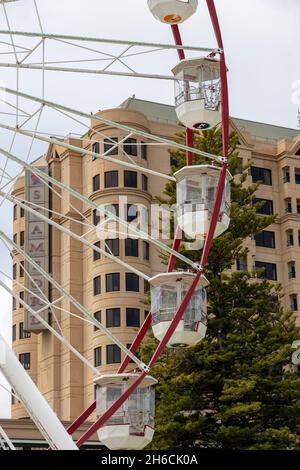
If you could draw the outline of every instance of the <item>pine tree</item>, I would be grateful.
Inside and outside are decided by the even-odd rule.
[[[209,304],[208,309],[209,317],[207,338],[195,347],[181,350],[166,350],[153,370],[153,374],[159,381],[157,388],[157,404],[156,431],[152,449],[209,448],[236,449],[300,449],[300,374],[291,366],[292,342],[300,336],[292,313],[283,311],[281,304],[281,287],[264,279],[262,269],[251,272],[229,271],[236,259],[247,253],[243,243],[246,238],[260,232],[274,221],[275,216],[261,216],[256,213],[263,203],[254,204],[255,194],[259,184],[246,184],[248,167],[240,167],[237,150],[238,136],[233,132],[230,137],[229,169],[234,176],[232,183],[231,223],[227,232],[214,240],[205,273],[210,282],[208,293]],[[220,156],[222,152],[222,133],[218,129],[195,135],[195,147]],[[172,205],[176,202],[175,185],[168,182],[165,192],[165,198],[160,198],[160,202]],[[172,151],[173,172],[185,165],[185,154]],[[149,358],[155,346],[153,339],[148,339],[142,350],[145,361]],[[197,251],[187,251],[186,255],[199,262],[201,253]],[[204,163],[205,159],[194,155],[194,164]],[[183,141],[184,134],[177,134],[178,141]],[[182,268],[180,261],[176,267]]]

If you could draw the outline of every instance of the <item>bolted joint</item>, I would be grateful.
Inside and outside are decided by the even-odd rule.
[[[139,367],[142,371],[143,369],[143,372],[148,373],[150,372],[150,367],[144,363],[142,362],[140,362]]]

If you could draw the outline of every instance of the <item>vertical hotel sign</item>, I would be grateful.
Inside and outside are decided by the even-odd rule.
[[[49,225],[31,212],[25,211],[25,252],[43,269],[49,273]],[[30,278],[25,274],[25,285],[31,292],[25,291],[25,301],[34,311],[38,311],[46,306],[39,298],[49,299],[49,283],[37,270],[26,261],[25,264],[26,271],[30,274]],[[48,217],[47,209],[49,208],[49,189],[43,180],[28,170],[26,170],[25,175],[26,180],[25,191],[26,201],[35,204],[31,206],[34,210]],[[31,332],[38,333],[46,329],[30,312],[25,310],[24,315],[24,329]],[[39,313],[48,323],[49,312],[48,308]],[[48,172],[47,167],[38,167],[40,171]]]

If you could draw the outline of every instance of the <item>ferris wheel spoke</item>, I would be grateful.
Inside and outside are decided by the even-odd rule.
[[[2,231],[0,231],[0,238],[5,241],[14,248],[18,254],[20,254],[25,260],[57,289],[62,295],[64,297],[68,298],[71,302],[93,325],[99,329],[109,337],[114,343],[114,344],[118,345],[125,355],[129,355],[130,359],[136,363],[139,368],[145,371],[145,365],[135,355],[130,353],[130,352],[116,336],[112,334],[110,330],[107,328],[93,316],[89,312],[82,304],[78,301],[65,289],[53,278],[41,267],[23,250],[12,240]]]

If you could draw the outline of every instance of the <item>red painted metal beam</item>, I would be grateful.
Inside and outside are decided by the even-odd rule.
[[[186,129],[186,145],[192,147],[193,147],[194,143],[194,137],[193,130],[191,129]],[[194,165],[193,164],[193,152],[189,151],[187,151],[186,161],[187,165],[188,166]]]
[[[217,13],[215,7],[214,0],[207,0],[207,4],[209,12],[213,26],[218,46],[222,51],[220,55],[220,67],[221,79],[222,107],[222,117],[223,139],[223,153],[224,157],[228,158],[229,144],[229,124],[230,126],[229,117],[229,98],[228,87],[227,72],[226,61],[223,42],[222,36]]]
[[[182,41],[180,31],[178,25],[171,25],[171,27],[174,39],[176,45],[182,45]],[[184,49],[178,49],[178,55],[180,60],[184,60],[185,58],[185,53]]]
[[[82,425],[91,414],[95,411],[96,407],[96,401],[94,401],[75,421],[67,428],[67,432],[71,435]]]

